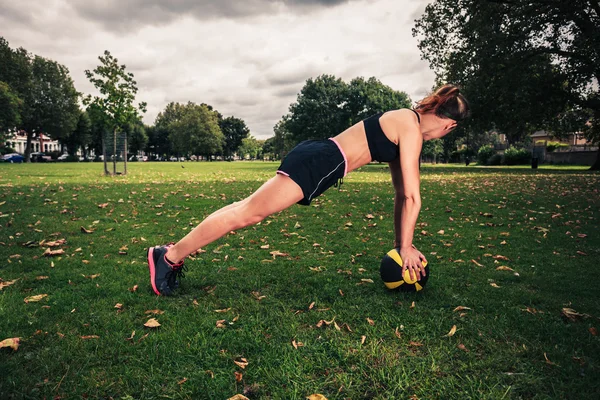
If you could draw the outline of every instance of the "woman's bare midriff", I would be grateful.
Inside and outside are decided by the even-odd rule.
[[[365,131],[364,123],[361,121],[334,137],[334,138],[346,155],[347,163],[347,171],[349,172],[367,164],[372,161],[371,155],[369,149]],[[382,124],[382,129],[389,140],[398,143],[398,138],[392,134],[394,130],[390,128],[388,120],[386,125]],[[396,110],[385,113],[386,116],[393,115],[396,117],[405,118],[404,110]],[[409,114],[413,114],[411,110]]]

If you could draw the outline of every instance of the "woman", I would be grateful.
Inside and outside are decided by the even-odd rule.
[[[395,232],[395,247],[399,247],[403,265],[403,275],[407,268],[414,279],[426,273],[420,261],[426,261],[425,256],[412,245],[414,230],[421,205],[420,190],[419,160],[423,141],[443,137],[455,128],[458,122],[468,116],[469,108],[467,101],[456,86],[445,85],[419,102],[415,109],[399,109],[375,115],[354,125],[335,137],[325,140],[300,142],[286,157],[275,175],[248,198],[227,206],[213,213],[176,244],[148,248],[148,259],[152,288],[157,295],[171,295],[178,286],[177,276],[183,276],[183,261],[187,256],[232,231],[258,223],[268,216],[281,211],[296,203],[308,206],[312,200],[341,179],[348,173],[372,161],[388,162],[395,191],[394,220]]]

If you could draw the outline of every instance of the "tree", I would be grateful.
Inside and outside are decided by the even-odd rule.
[[[0,81],[0,144],[3,144],[6,140],[5,136],[8,132],[8,131],[13,129],[20,124],[21,120],[19,109],[20,109],[22,102],[20,98],[11,90],[7,83]]]
[[[247,156],[252,160],[258,159],[261,156],[264,142],[258,140],[251,135],[248,137],[243,139],[241,144],[239,148],[239,155],[243,160]]]
[[[347,101],[347,86],[342,80],[331,75],[322,75],[313,80],[312,78],[308,79],[299,94],[296,102],[289,107],[289,119],[286,123],[286,130],[290,132],[293,139],[296,143],[303,140],[312,139],[323,139],[335,136],[347,128],[349,123],[348,118],[343,108]]]
[[[109,51],[105,51],[103,56],[98,56],[101,64],[92,71],[86,70],[85,73],[88,78],[100,92],[100,96],[88,96],[85,100],[85,104],[93,105],[103,112],[113,135],[114,147],[116,151],[116,142],[117,134],[121,131],[123,127],[140,119],[140,115],[146,112],[146,102],[139,103],[136,108],[133,104],[138,90],[136,82],[132,73],[126,71],[126,65],[118,65],[118,59],[112,56]],[[124,165],[124,174],[127,174],[127,144],[125,144]],[[104,168],[105,174],[109,174],[107,167],[106,155],[104,155]],[[117,157],[113,157],[113,174],[116,174],[116,165]]]
[[[322,139],[335,136],[362,119],[376,113],[410,106],[410,101],[406,93],[396,91],[374,78],[366,80],[357,77],[348,84],[341,80],[329,75],[323,75],[313,79],[308,79],[297,98],[297,102],[292,104],[289,109],[290,113],[281,120],[279,125],[275,130],[280,132],[282,138],[289,136],[293,144],[308,139]]]
[[[473,125],[500,128],[514,142],[518,137],[515,126],[523,130],[531,130],[537,127],[550,127],[572,109],[588,110],[590,118],[574,129],[585,132],[588,138],[596,143],[600,142],[597,125],[600,118],[600,29],[600,7],[597,1],[532,0],[527,2],[511,0],[437,0],[428,5],[423,16],[417,20],[412,34],[420,37],[419,45],[424,58],[428,60],[440,80],[457,82],[463,85],[473,106]]]
[[[179,103],[171,103],[168,104],[163,112],[159,113],[156,119],[155,125],[157,130],[162,130],[167,133],[172,150],[178,155],[200,154],[206,156],[209,160],[212,155],[220,153],[223,147],[224,137],[219,127],[218,118],[218,113],[212,110],[205,104],[200,105],[190,102],[184,105]]]
[[[224,136],[225,142],[223,146],[223,152],[226,159],[230,159],[240,146],[244,138],[248,137],[250,131],[243,120],[233,117],[227,117],[227,118],[219,120],[219,126]]]
[[[77,156],[77,152],[80,148],[84,149],[91,142],[92,127],[92,123],[87,112],[83,111],[80,111],[76,127],[69,135],[65,137],[62,141],[67,147],[69,155],[73,157]]]
[[[147,134],[146,129],[142,121],[138,120],[138,121],[129,124],[122,128],[125,133],[127,134],[128,152],[136,156],[137,159],[137,154],[145,148],[147,144],[149,139]]]
[[[436,163],[438,159],[444,152],[443,141],[440,139],[433,139],[435,140],[424,141],[422,149],[422,156],[427,158],[431,158],[433,163]]]

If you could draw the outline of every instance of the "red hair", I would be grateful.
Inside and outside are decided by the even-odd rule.
[[[469,105],[467,100],[460,92],[458,86],[447,84],[439,88],[432,94],[417,102],[416,110],[425,113],[433,113],[439,117],[444,118],[449,118],[458,121],[463,120],[469,116]]]

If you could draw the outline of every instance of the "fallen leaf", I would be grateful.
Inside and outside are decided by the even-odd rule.
[[[260,294],[260,292],[256,291],[252,291],[254,292],[251,292],[255,299],[259,301],[267,297],[265,296]]]
[[[16,337],[18,338],[11,338],[5,339],[0,342],[0,348],[11,347],[15,352],[18,348],[20,343],[20,338]]]
[[[454,312],[466,310],[471,310],[471,308],[463,306],[459,306],[457,307],[452,311]]]
[[[480,263],[473,259],[470,261],[472,262],[476,265],[480,267],[484,267],[484,265],[480,264]]]
[[[366,336],[364,335],[362,335],[361,338],[361,345],[362,345],[364,344],[366,340]]]
[[[297,349],[299,348],[297,347],[302,347],[305,345],[302,342],[298,341],[297,342],[294,338],[291,343],[294,348]]]
[[[576,312],[574,309],[570,308],[563,308],[561,314],[568,319],[573,322],[575,322],[581,318],[589,318],[590,316],[589,314],[585,314]]]
[[[92,339],[97,339],[100,337],[97,335],[89,335],[85,336],[81,336],[80,338],[85,340]]]
[[[4,287],[7,287],[12,285],[18,281],[20,279],[16,279],[11,281],[2,281],[0,278],[0,290],[3,290]]]
[[[546,353],[544,353],[544,357],[547,364],[550,365],[557,366],[557,364],[553,362],[551,362],[548,358]]]
[[[178,382],[178,385],[181,385],[187,381],[188,379],[184,377],[181,381]]]
[[[86,227],[81,226],[81,230],[83,233],[90,234],[94,232],[94,230],[90,230],[85,228]]]
[[[361,279],[361,282],[364,283],[373,283],[375,282],[371,279]]]
[[[230,308],[222,309],[214,310],[215,312],[220,313],[225,313],[231,310],[231,306]]]
[[[241,357],[235,360],[234,359],[234,363],[240,367],[240,368],[245,369],[248,364],[248,360],[242,357]]]
[[[457,347],[458,348],[461,350],[466,351],[464,352],[469,352],[469,351],[465,346],[465,345],[461,343],[462,344],[458,344]]]
[[[119,303],[118,303],[113,307],[120,310],[121,310],[123,306],[123,304]]]
[[[24,299],[25,303],[36,302],[38,302],[49,295],[45,294],[41,294],[39,295],[31,296]]]
[[[497,260],[509,261],[509,258],[505,256],[499,255],[494,255],[493,258]]]
[[[44,251],[43,256],[49,257],[53,256],[62,255],[66,252],[62,249],[52,250],[49,248],[47,248],[45,252]]]
[[[313,394],[309,396],[306,398],[309,400],[326,400],[328,399],[324,396],[320,394]]]
[[[145,327],[152,328],[156,328],[161,326],[161,324],[154,318],[150,318],[144,325]]]
[[[147,310],[146,309],[145,314],[150,314],[159,315],[164,314],[164,311],[157,309],[153,309],[155,310]]]
[[[502,287],[498,285],[494,282],[490,283],[491,286],[495,288],[499,288]]]
[[[374,326],[375,324],[375,323],[372,319],[368,318],[366,318],[366,319],[369,324],[369,325]]]
[[[455,334],[457,329],[456,325],[453,325],[451,329],[448,333],[448,334],[444,335],[447,337],[451,337]]]
[[[282,257],[286,257],[290,255],[288,253],[284,253],[277,250],[269,253],[274,257],[272,258],[276,258],[277,256]]]
[[[236,382],[241,382],[243,379],[243,374],[241,372],[235,371],[234,374]]]
[[[409,346],[414,347],[419,347],[423,346],[423,344],[419,342],[415,341],[410,341],[409,344]]]
[[[228,400],[250,400],[247,397],[241,394],[237,394],[234,396],[229,398]]]
[[[500,266],[496,268],[496,270],[501,271],[514,271],[513,269],[507,266]]]
[[[227,327],[226,322],[226,320],[222,319],[224,320],[220,320],[216,321],[216,328],[222,329]]]
[[[323,325],[328,326],[334,323],[335,319],[335,316],[331,321],[327,321],[322,319],[316,325],[317,328],[321,328]]]
[[[599,335],[598,334],[597,328],[593,327],[592,327],[588,328],[588,329],[591,335],[595,336]]]

